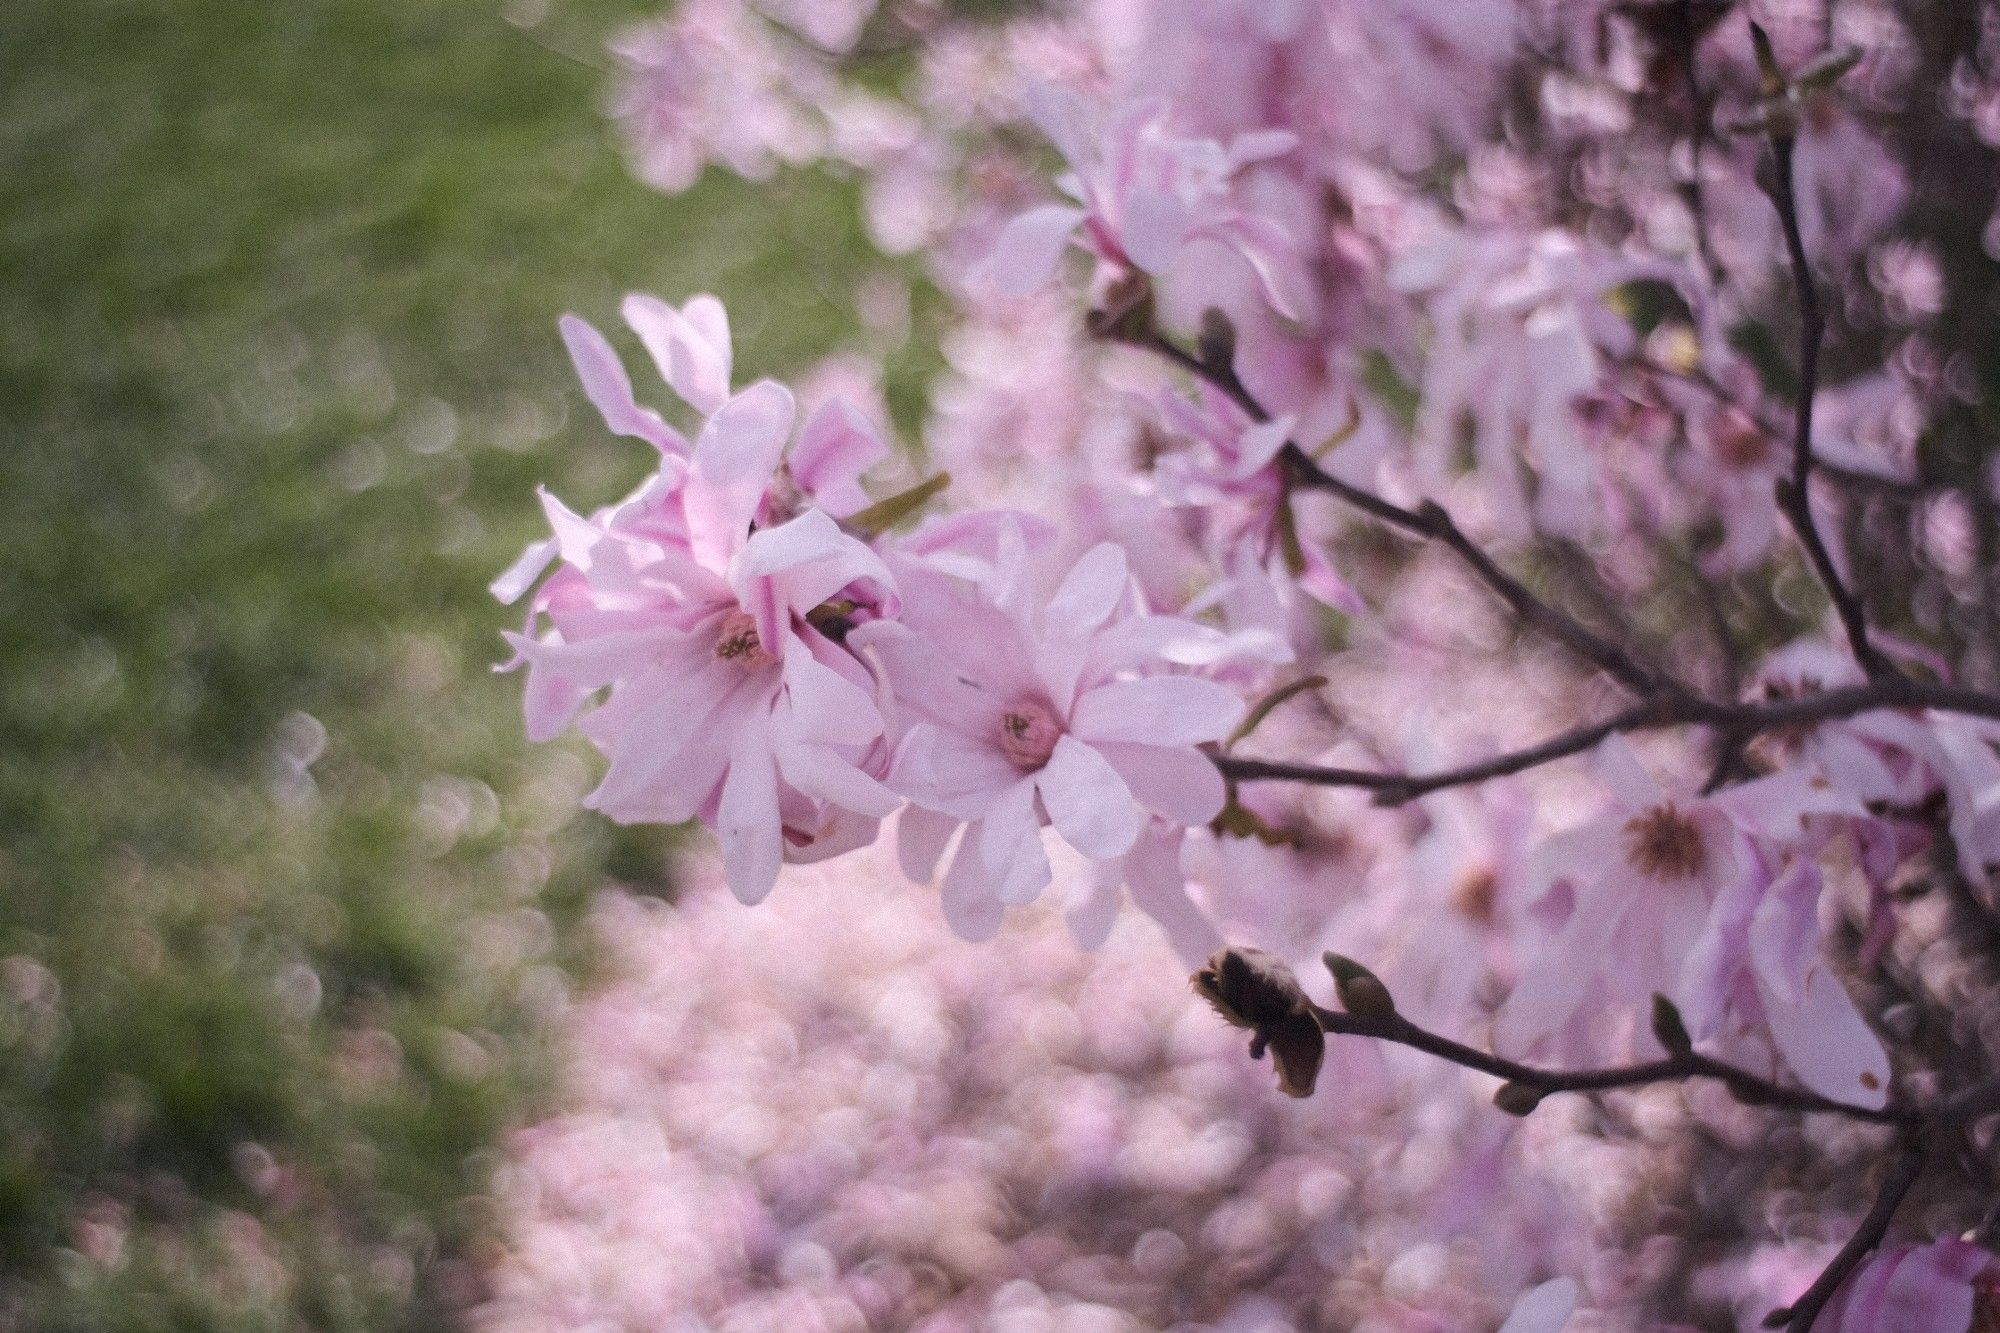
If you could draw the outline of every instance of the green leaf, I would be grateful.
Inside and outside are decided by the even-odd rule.
[[[878,537],[915,513],[925,504],[948,487],[951,479],[949,472],[941,472],[912,487],[867,507],[845,520],[845,527],[865,538]]]
[[[1794,85],[1800,92],[1815,92],[1827,90],[1858,65],[1864,54],[1860,48],[1849,46],[1837,46],[1821,52],[1796,73],[1793,80]]]

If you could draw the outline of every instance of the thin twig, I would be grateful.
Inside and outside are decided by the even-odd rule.
[[[1226,756],[1216,757],[1217,766],[1231,781],[1290,780],[1314,785],[1359,788],[1375,792],[1375,803],[1388,806],[1399,805],[1439,789],[1476,783],[1521,772],[1590,749],[1611,735],[1664,725],[1659,704],[1641,704],[1597,723],[1567,731],[1538,745],[1465,766],[1422,775],[1322,767]]]
[[[1876,1198],[1856,1232],[1800,1298],[1790,1306],[1772,1312],[1764,1322],[1767,1328],[1786,1327],[1790,1333],[1809,1333],[1818,1317],[1843,1283],[1881,1243],[1900,1204],[1921,1174],[1924,1156],[1916,1145],[1908,1145],[1892,1160]]]
[[[1907,1126],[1921,1122],[1920,1113],[1898,1107],[1871,1108],[1834,1100],[1804,1089],[1786,1087],[1741,1068],[1690,1050],[1658,1060],[1631,1065],[1577,1070],[1557,1070],[1530,1065],[1486,1052],[1420,1027],[1394,1012],[1380,1015],[1351,1013],[1314,1006],[1315,1017],[1328,1034],[1361,1036],[1406,1046],[1544,1094],[1597,1092],[1696,1079],[1720,1080],[1732,1094],[1747,1103],[1804,1112],[1825,1112],[1880,1125]]]
[[[1895,670],[1870,640],[1862,606],[1840,576],[1811,511],[1809,485],[1815,462],[1812,446],[1812,430],[1824,325],[1817,289],[1800,231],[1794,181],[1794,135],[1775,130],[1771,137],[1776,166],[1772,198],[1778,212],[1792,271],[1800,310],[1799,379],[1795,414],[1792,476],[1778,486],[1777,504],[1790,521],[1835,609],[1857,661],[1872,678],[1892,674]]]
[[[1321,786],[1370,790],[1379,804],[1397,805],[1434,791],[1520,773],[1589,749],[1610,735],[1697,725],[1717,727],[1729,753],[1736,753],[1755,736],[1773,731],[1804,727],[1879,710],[1923,708],[2000,720],[2000,697],[1961,687],[1930,684],[1894,675],[1858,686],[1761,702],[1727,703],[1676,693],[1663,693],[1603,720],[1567,731],[1540,743],[1464,766],[1424,773],[1361,770],[1218,755],[1217,766],[1232,781],[1286,780]]]
[[[1291,488],[1323,492],[1411,536],[1439,543],[1454,552],[1490,590],[1500,597],[1521,620],[1593,663],[1636,694],[1650,695],[1663,691],[1685,693],[1684,688],[1642,663],[1571,616],[1541,599],[1519,580],[1504,570],[1470,539],[1442,506],[1428,500],[1411,510],[1327,473],[1294,442],[1288,442],[1278,457]],[[1257,423],[1269,422],[1271,415],[1241,381],[1232,366],[1200,358],[1156,333],[1144,346],[1214,386]]]

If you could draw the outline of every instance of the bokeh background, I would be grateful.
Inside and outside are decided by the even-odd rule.
[[[602,116],[604,37],[650,7],[607,0],[511,11],[484,0],[11,0],[0,8],[0,842],[0,1329],[430,1329],[480,1297],[496,1143],[549,1107],[552,1027],[596,966],[580,910],[605,880],[665,894],[667,834],[615,829],[574,807],[592,777],[579,750],[522,742],[516,681],[490,675],[508,612],[484,588],[542,522],[531,489],[542,481],[585,509],[626,491],[646,462],[583,415],[553,324],[565,308],[605,318],[625,289],[721,293],[736,319],[739,365],[782,374],[853,339],[851,291],[873,264],[848,186],[821,173],[755,186],[718,173],[676,199],[635,182]],[[888,351],[891,406],[913,412],[928,359],[920,338]]]

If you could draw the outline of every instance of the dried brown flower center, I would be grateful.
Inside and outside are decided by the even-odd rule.
[[[1634,868],[1655,879],[1670,880],[1694,878],[1706,867],[1707,854],[1700,828],[1671,802],[1642,811],[1624,825],[1625,847],[1628,860]]]

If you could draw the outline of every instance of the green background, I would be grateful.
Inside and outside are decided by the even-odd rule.
[[[658,888],[665,834],[615,830],[573,808],[595,771],[578,748],[528,746],[518,724],[518,680],[489,673],[517,612],[493,605],[484,586],[541,524],[532,488],[543,481],[581,509],[624,493],[646,468],[645,446],[610,438],[574,390],[553,320],[573,308],[609,327],[623,290],[718,291],[736,318],[740,375],[793,370],[851,338],[853,284],[880,266],[861,238],[852,186],[817,174],[758,186],[713,174],[692,194],[667,200],[630,177],[604,117],[603,38],[645,6],[567,0],[528,31],[494,5],[458,0],[7,0],[0,16],[0,975],[0,1329],[429,1328],[478,1295],[477,1258],[491,1237],[480,1194],[503,1134],[548,1104],[552,1020],[588,971],[579,910],[607,876]]]

